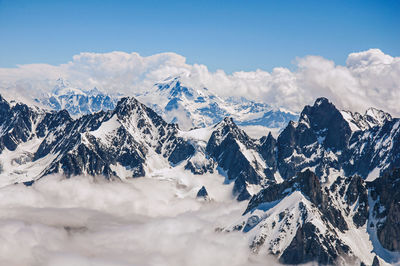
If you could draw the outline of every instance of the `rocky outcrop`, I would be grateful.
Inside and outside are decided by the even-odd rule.
[[[400,251],[400,174],[400,169],[396,169],[391,173],[386,174],[370,183],[369,186],[372,198],[375,202],[373,212],[373,216],[377,221],[376,228],[377,226],[377,235],[379,240],[383,247],[391,251]]]
[[[315,225],[311,223],[304,223],[297,231],[295,236],[289,246],[288,246],[280,257],[280,262],[286,264],[300,264],[312,262],[318,262],[318,264],[327,265],[334,264],[340,256],[347,255],[351,249],[333,234],[327,234],[324,238],[318,237],[322,234]]]
[[[196,198],[206,200],[204,201],[209,201],[210,199],[210,198],[206,189],[203,185],[198,192],[196,196]]]
[[[263,183],[264,177],[264,169],[262,165],[262,162],[255,157],[251,158],[246,157],[247,153],[259,154],[257,153],[258,147],[250,137],[242,130],[238,128],[231,118],[226,118],[216,126],[208,142],[206,149],[207,154],[209,154],[227,174],[228,180],[235,182],[233,194],[237,196],[238,200],[246,200],[251,196],[247,189],[247,184],[259,185]]]

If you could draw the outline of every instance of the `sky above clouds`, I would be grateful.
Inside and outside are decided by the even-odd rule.
[[[253,0],[248,1],[208,0],[193,1],[173,0],[168,1],[160,0],[133,1],[117,0],[78,0],[62,1],[40,0],[36,1],[24,0],[0,0],[0,67],[14,67],[19,64],[44,63],[58,65],[71,60],[72,56],[84,52],[102,53],[115,51],[136,52],[144,56],[167,52],[172,52],[186,56],[188,64],[205,64],[212,71],[222,68],[225,72],[265,70],[269,71],[278,66],[291,68],[296,57],[303,57],[307,55],[319,55],[343,65],[349,53],[378,48],[384,52],[393,56],[400,56],[400,2],[395,0],[384,1],[364,0],[336,1],[297,1],[293,0],[277,1]]]

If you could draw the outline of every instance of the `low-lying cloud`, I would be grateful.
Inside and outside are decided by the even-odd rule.
[[[73,57],[72,61],[56,66],[45,64],[39,64],[21,65],[16,68],[0,68],[0,85],[3,93],[14,94],[16,90],[26,92],[32,95],[51,88],[57,78],[62,77],[67,79],[75,86],[87,89],[97,87],[110,92],[119,92],[123,94],[130,95],[148,90],[153,84],[171,76],[182,75],[185,83],[190,86],[206,87],[222,96],[245,96],[252,99],[261,100],[277,107],[282,107],[296,112],[301,110],[305,104],[311,104],[317,97],[324,96],[332,100],[338,107],[358,111],[363,111],[369,107],[376,107],[390,112],[394,115],[400,115],[400,105],[396,104],[400,101],[400,57],[393,57],[384,53],[378,49],[371,49],[367,51],[349,54],[345,66],[337,65],[332,61],[318,56],[308,56],[296,59],[296,68],[293,72],[286,68],[279,67],[275,68],[270,72],[259,70],[248,72],[241,71],[228,74],[221,69],[211,73],[205,65],[195,64],[191,65],[186,63],[185,57],[174,53],[164,53],[151,56],[143,57],[136,53],[115,52],[107,53],[82,53]]]
[[[0,188],[0,265],[183,265],[275,265],[275,260],[271,257],[254,256],[250,254],[247,236],[241,233],[227,233],[215,232],[215,228],[228,225],[239,218],[245,207],[245,203],[240,203],[230,199],[205,202],[197,200],[193,197],[179,197],[180,193],[193,189],[191,184],[183,185],[182,180],[178,181],[157,180],[149,178],[143,178],[122,182],[107,182],[87,177],[78,177],[67,179],[57,176],[48,176],[35,183],[31,188],[20,184]],[[231,190],[231,186],[227,186],[226,191]]]

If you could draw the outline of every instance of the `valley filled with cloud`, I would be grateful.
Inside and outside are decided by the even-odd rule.
[[[151,178],[143,178],[126,181],[109,182],[102,178],[76,177],[67,180],[61,176],[48,176],[40,180],[30,187],[19,184],[0,188],[0,237],[2,244],[0,250],[0,265],[7,265],[231,265],[267,265],[275,260],[271,257],[266,258],[262,255],[255,257],[251,255],[248,246],[247,236],[239,232],[235,233],[215,232],[217,228],[234,222],[241,214],[245,208],[246,202],[239,203],[231,197],[231,185],[223,186],[217,183],[223,179],[204,176],[194,177],[208,183],[215,200],[208,202],[196,199],[192,194],[197,192],[198,186],[192,175],[185,173],[177,173],[176,179],[162,180]]]

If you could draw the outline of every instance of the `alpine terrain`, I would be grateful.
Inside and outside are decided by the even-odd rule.
[[[233,118],[237,124],[248,131],[257,135],[262,135],[271,130],[275,135],[285,127],[289,121],[298,119],[298,114],[278,108],[273,108],[265,103],[255,102],[244,98],[232,97],[220,97],[206,88],[202,87],[193,88],[185,85],[180,76],[168,78],[155,84],[152,88],[142,93],[136,93],[136,98],[150,107],[160,115],[166,122],[173,123],[178,123],[182,129],[187,129],[211,126],[221,121],[225,117],[229,116]],[[73,116],[77,117],[81,115],[94,113],[103,110],[105,111],[114,109],[118,100],[123,96],[120,94],[108,94],[103,92],[96,88],[85,90],[72,86],[67,80],[60,78],[56,82],[56,84],[52,91],[34,100],[42,107],[57,111],[65,109]]]
[[[0,186],[34,186],[36,182],[59,174],[71,179],[77,176],[101,176],[112,182],[144,178],[159,178],[161,173],[167,171],[171,176],[183,172],[200,182],[201,177],[220,178],[220,187],[232,186],[231,196],[241,204],[248,205],[233,223],[214,229],[221,234],[232,234],[240,232],[254,254],[272,254],[282,264],[312,263],[346,265],[381,265],[400,262],[400,120],[383,111],[371,108],[364,114],[338,110],[327,98],[318,98],[312,106],[305,106],[299,116],[258,103],[241,99],[222,99],[203,88],[197,90],[184,86],[177,77],[155,85],[152,91],[137,97],[113,97],[93,91],[82,93],[60,85],[46,101],[39,100],[54,110],[9,102],[0,96]],[[282,128],[278,136],[270,133],[258,138],[250,137],[241,126],[260,125],[270,128]],[[201,183],[192,196],[206,204],[212,204],[214,187]]]

